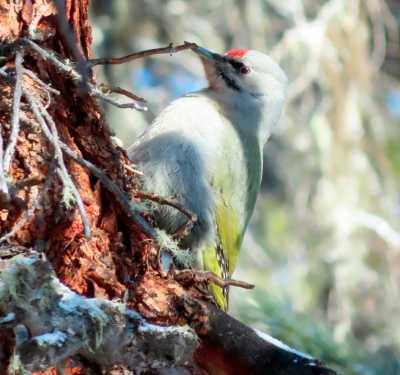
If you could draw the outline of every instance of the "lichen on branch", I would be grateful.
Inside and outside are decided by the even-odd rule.
[[[187,326],[163,327],[148,323],[136,312],[128,309],[123,303],[96,298],[85,298],[72,291],[60,282],[43,254],[32,253],[28,256],[19,255],[9,260],[0,262],[0,299],[1,313],[0,326],[12,328],[17,332],[23,327],[28,334],[17,342],[15,353],[21,366],[28,371],[44,371],[50,367],[61,366],[66,358],[80,355],[107,369],[119,364],[138,371],[190,364],[192,360],[192,355],[198,344],[197,335]]]

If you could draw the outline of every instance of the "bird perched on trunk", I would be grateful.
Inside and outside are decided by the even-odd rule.
[[[152,125],[128,150],[130,159],[143,171],[143,189],[163,197],[173,197],[183,206],[197,215],[198,219],[190,233],[178,244],[182,249],[190,249],[195,255],[193,267],[213,272],[220,278],[230,278],[235,268],[244,234],[254,208],[262,176],[262,149],[280,118],[286,95],[287,79],[280,67],[269,57],[261,52],[245,49],[233,49],[222,55],[197,46],[194,50],[201,58],[209,86],[201,91],[189,94],[174,101],[157,117]],[[171,207],[161,206],[154,212],[157,226],[172,234],[188,220],[182,213]],[[228,290],[212,284],[211,291],[220,307],[227,309],[228,301]]]

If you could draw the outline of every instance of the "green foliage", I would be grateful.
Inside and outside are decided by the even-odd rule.
[[[400,368],[395,352],[388,350],[377,353],[371,356],[363,350],[364,344],[353,337],[348,337],[340,343],[335,339],[332,328],[322,317],[312,316],[306,313],[296,312],[288,299],[276,298],[267,295],[263,292],[258,292],[255,297],[262,303],[251,309],[242,305],[236,312],[240,319],[248,322],[254,327],[284,341],[288,345],[297,350],[307,353],[313,353],[313,356],[320,359],[343,375],[395,375]]]
[[[240,318],[248,322],[261,331],[267,332],[276,338],[284,340],[285,343],[297,350],[307,353],[311,353],[315,356],[334,368],[340,373],[350,375],[362,375],[357,369],[362,360],[362,356],[358,349],[359,345],[354,345],[354,342],[347,341],[339,344],[335,340],[330,329],[319,319],[313,318],[304,313],[296,313],[288,301],[271,298],[261,293],[256,298],[263,302],[258,307],[256,314],[249,313],[246,309],[239,309],[238,313]]]

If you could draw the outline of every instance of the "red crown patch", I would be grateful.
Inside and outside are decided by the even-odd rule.
[[[242,49],[232,49],[228,51],[223,55],[236,58],[241,58],[246,55],[249,50],[249,49],[244,48]]]

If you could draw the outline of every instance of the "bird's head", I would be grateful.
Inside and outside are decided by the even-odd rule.
[[[223,55],[212,52],[202,47],[197,47],[193,50],[201,57],[209,84],[210,89],[218,93],[223,100],[234,103],[234,105],[241,106],[258,107],[261,112],[268,117],[268,127],[273,127],[279,119],[286,96],[287,86],[287,79],[285,74],[278,64],[273,61],[268,55],[254,50],[244,49],[233,49],[227,52]]]

